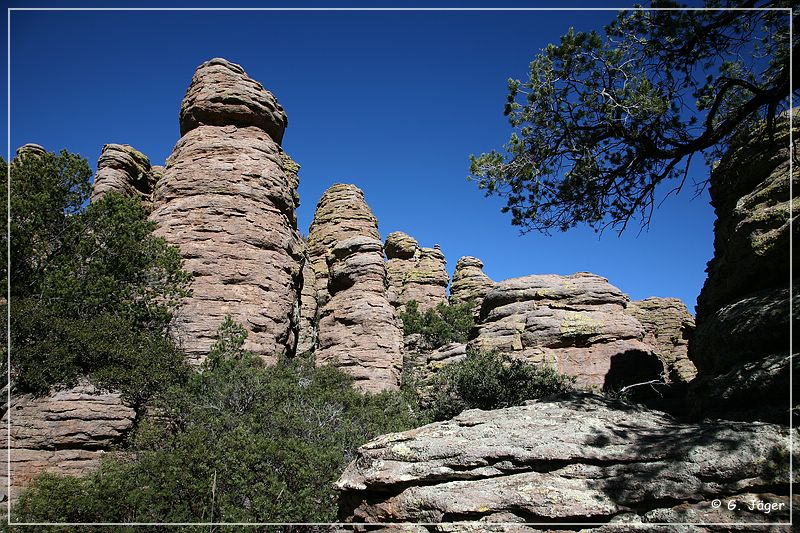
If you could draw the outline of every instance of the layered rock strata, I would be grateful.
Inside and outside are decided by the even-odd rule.
[[[644,342],[654,347],[655,352],[665,367],[667,381],[674,383],[687,383],[695,377],[697,371],[687,354],[688,348],[688,341],[694,330],[695,323],[694,318],[680,299],[651,297],[643,300],[633,301],[628,304],[626,312],[641,322],[645,330]]]
[[[226,315],[243,324],[249,333],[245,348],[257,352],[267,364],[295,352],[303,254],[303,242],[296,228],[297,174],[279,145],[287,122],[285,114],[272,95],[253,80],[238,66],[221,59],[213,59],[199,66],[181,106],[181,137],[169,158],[154,192],[154,209],[150,217],[158,224],[157,233],[180,248],[187,270],[193,273],[192,296],[184,302],[176,317],[173,330],[176,338],[195,364],[202,361],[216,338],[216,331]]]
[[[402,337],[393,308],[386,295],[386,271],[383,258],[383,247],[381,241],[367,236],[357,236],[338,242],[328,256],[329,275],[328,287],[331,297],[322,309],[319,322],[319,346],[315,355],[317,364],[335,364],[353,376],[358,389],[369,392],[398,389],[402,362]]]
[[[680,423],[667,415],[589,394],[532,402],[522,406],[491,411],[469,410],[448,421],[435,423],[405,432],[383,435],[359,448],[357,458],[348,466],[336,484],[340,493],[339,520],[356,523],[417,522],[426,524],[427,531],[443,531],[435,523],[467,520],[490,528],[492,522],[506,522],[497,531],[537,531],[514,522],[560,523],[558,529],[586,530],[585,522],[635,526],[666,522],[689,523],[787,523],[776,531],[789,531],[789,429],[771,424],[724,422],[697,424]],[[771,513],[748,509],[753,500],[776,504]],[[737,510],[711,505],[714,499],[738,502]],[[700,524],[695,531],[711,531]]]
[[[603,387],[617,390],[626,385],[662,378],[664,367],[653,353],[652,347],[643,342],[645,331],[640,322],[624,312],[629,298],[602,277],[590,273],[580,272],[569,276],[553,275],[533,275],[501,281],[486,295],[482,305],[476,338],[469,342],[472,349],[495,350],[528,360],[534,363],[551,365],[560,372],[576,377],[578,387]]]
[[[483,262],[476,257],[464,256],[459,259],[456,265],[450,290],[450,298],[449,300],[451,304],[459,304],[467,302],[473,302],[474,312],[478,316],[484,297],[491,291],[494,286],[494,282],[483,272]]]
[[[20,490],[29,484],[36,476],[45,471],[65,475],[83,475],[97,468],[102,457],[134,426],[136,412],[122,401],[120,394],[96,389],[93,385],[84,382],[73,388],[54,392],[39,398],[28,394],[14,396],[10,407],[3,417],[2,424],[7,424],[10,417],[11,433],[10,451],[11,461],[11,499],[16,500]],[[3,493],[7,491],[7,455],[3,453],[0,460],[0,486]],[[3,442],[6,438],[6,432],[3,432]]]
[[[151,167],[149,159],[143,154],[129,145],[117,144],[105,144],[97,163],[97,172],[94,178],[91,201],[96,201],[108,192],[116,192],[128,196],[140,198],[147,209],[149,209],[153,190],[156,182],[160,175],[160,166],[155,169]]]
[[[715,225],[714,256],[707,266],[708,276],[697,303],[697,328],[689,346],[689,356],[698,368],[698,375],[691,388],[691,403],[696,416],[718,415],[733,418],[755,418],[788,423],[789,386],[792,374],[796,377],[800,368],[800,358],[793,356],[794,367],[790,368],[789,345],[789,321],[798,319],[790,317],[790,298],[800,304],[800,289],[797,284],[788,287],[790,231],[797,237],[797,214],[800,209],[800,165],[794,164],[794,175],[789,175],[790,157],[798,161],[797,148],[788,149],[788,124],[785,116],[776,122],[775,143],[771,143],[762,128],[737,141],[712,172],[709,193],[717,218]],[[790,180],[795,194],[790,197]],[[795,109],[795,124],[800,117]],[[794,218],[790,221],[790,208]]]
[[[423,312],[447,301],[446,291],[450,280],[446,268],[446,259],[438,245],[433,248],[422,248],[415,239],[402,232],[393,232],[387,236],[385,247],[390,291],[389,296],[393,304],[399,307],[410,301],[416,301]]]

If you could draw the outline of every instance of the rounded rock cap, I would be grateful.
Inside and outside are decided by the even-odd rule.
[[[30,156],[40,157],[47,153],[46,149],[40,145],[32,143],[28,143],[18,148],[15,153],[15,159]]]
[[[419,247],[418,242],[412,237],[405,233],[400,231],[389,233],[385,242],[385,252],[388,259],[398,258],[407,259],[412,258],[415,254]]]
[[[285,112],[272,93],[268,91],[258,82],[250,78],[241,66],[221,58],[214,58],[198,66],[182,102],[180,114],[180,130],[182,135],[201,125],[224,126],[232,125],[239,127],[253,126],[263,129],[277,144],[281,143],[288,120]]]

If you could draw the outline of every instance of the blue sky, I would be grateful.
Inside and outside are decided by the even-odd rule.
[[[216,55],[243,65],[248,74],[274,93],[289,115],[284,147],[301,166],[299,226],[305,234],[322,191],[335,182],[351,182],[362,188],[384,235],[400,229],[417,238],[423,246],[441,245],[451,272],[462,255],[480,256],[490,277],[497,280],[529,274],[591,271],[606,277],[634,299],[655,296],[679,296],[692,311],[712,252],[714,216],[706,193],[694,199],[691,189],[668,199],[655,214],[649,232],[606,233],[600,238],[586,227],[548,236],[520,233],[500,211],[504,200],[486,197],[467,179],[470,155],[502,147],[511,132],[503,113],[508,77],[524,78],[528,64],[538,51],[574,26],[578,30],[599,29],[614,17],[614,12],[581,11],[527,12],[324,12],[190,12],[14,11],[11,16],[11,149],[32,141],[52,151],[66,149],[86,157],[93,169],[104,143],[128,143],[145,153],[153,164],[162,164],[179,138],[179,105],[196,66]],[[34,5],[96,6],[104,3],[42,2]],[[708,171],[698,164],[692,177],[703,181]],[[561,2],[553,6],[586,6],[589,2]],[[438,5],[482,5],[478,2],[442,2]],[[351,2],[347,6],[373,5],[377,3]],[[537,4],[510,1],[507,6]]]

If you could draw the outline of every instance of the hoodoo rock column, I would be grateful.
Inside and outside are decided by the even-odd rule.
[[[281,356],[294,353],[296,342],[296,313],[303,249],[302,241],[296,227],[297,188],[296,165],[290,164],[280,145],[287,122],[285,113],[272,94],[248,76],[239,65],[217,58],[203,63],[196,71],[181,106],[180,125],[182,136],[166,163],[163,176],[155,187],[151,219],[158,223],[158,231],[169,243],[178,245],[185,260],[185,269],[194,274],[193,293],[178,310],[174,330],[176,338],[193,362],[201,363],[216,338],[216,330],[226,315],[243,324],[250,332],[245,348],[255,351],[269,364]]]

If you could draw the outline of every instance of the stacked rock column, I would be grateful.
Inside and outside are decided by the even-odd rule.
[[[301,279],[303,244],[296,227],[297,185],[296,168],[290,168],[280,145],[288,119],[272,94],[247,75],[241,67],[222,59],[212,59],[198,67],[183,101],[180,115],[181,137],[168,160],[153,195],[154,208],[150,218],[158,224],[158,233],[170,243],[179,246],[187,270],[193,274],[192,294],[178,310],[173,330],[178,341],[194,363],[202,362],[215,340],[217,330],[226,315],[243,324],[250,334],[244,347],[259,354],[266,363],[275,363],[279,357],[294,354],[296,343],[298,289]]]
[[[310,264],[315,274],[319,309],[318,345],[315,355],[316,364],[336,364],[355,377],[355,386],[361,390],[376,392],[398,388],[402,361],[402,336],[393,306],[389,302],[387,291],[387,276],[383,256],[383,248],[377,228],[377,221],[365,201],[363,192],[353,185],[335,184],[324,193],[318,205],[309,235],[308,254]]]

